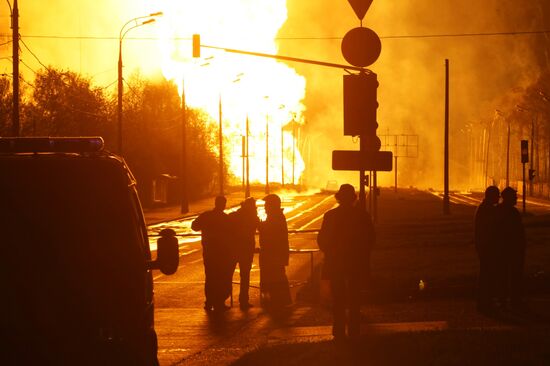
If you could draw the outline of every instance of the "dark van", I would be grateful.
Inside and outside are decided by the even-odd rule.
[[[178,245],[173,231],[169,230],[159,239],[157,259],[152,261],[144,219],[136,190],[136,181],[122,158],[103,150],[102,138],[0,138],[0,365],[158,365],[156,334],[154,328],[154,311],[152,269],[158,269],[167,274],[175,273],[178,265]]]

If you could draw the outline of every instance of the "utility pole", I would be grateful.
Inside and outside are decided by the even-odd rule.
[[[445,111],[444,146],[444,187],[443,210],[444,214],[450,214],[449,182],[449,61],[447,58],[445,61]]]
[[[292,184],[294,187],[295,183],[295,160],[296,140],[296,122],[293,114],[292,125],[292,134],[293,138],[292,140],[293,144],[292,149]]]
[[[184,84],[182,81],[182,93],[181,102],[182,106],[181,131],[181,170],[180,174],[181,194],[181,207],[180,212],[185,213],[189,212],[189,208],[187,192],[187,164],[186,143],[187,139],[186,134],[187,117],[186,108],[185,93]]]
[[[224,182],[223,155],[223,138],[222,115],[222,103],[221,94],[220,92],[219,99],[219,181],[220,193],[219,193],[222,197],[224,194]]]
[[[509,119],[508,118],[507,125],[507,142],[506,161],[506,187],[509,187],[509,177],[510,157],[510,132],[511,127]]]
[[[122,57],[122,36],[119,39],[119,56],[117,66],[117,72],[118,76],[117,81],[117,123],[118,129],[117,138],[118,154],[122,155],[123,149],[122,142],[123,144],[122,129],[123,119],[122,115],[123,111],[122,101],[123,97],[123,81],[122,72],[123,68]],[[183,99],[183,93],[182,96]]]
[[[534,156],[535,134],[535,115],[534,113],[532,117],[531,132],[531,137],[530,156],[529,167],[529,171],[532,171],[534,168],[533,161],[534,163]],[[533,196],[533,179],[531,178],[531,174],[529,174],[529,191],[528,191],[530,196]]]
[[[12,136],[18,137],[20,133],[20,116],[19,112],[20,106],[19,83],[19,24],[18,20],[19,16],[17,0],[14,0],[14,5],[12,11],[12,50],[13,72],[13,100],[12,123]]]
[[[283,189],[285,185],[284,174],[284,139],[283,128],[281,125],[281,181]]]
[[[249,121],[248,116],[247,114],[246,123],[246,137],[245,141],[246,151],[246,177],[245,198],[250,197],[250,191],[249,170]]]
[[[243,134],[241,137],[242,153],[241,151],[242,163],[242,185],[243,191],[245,188],[245,184],[246,186],[245,179],[246,169],[245,165],[246,157],[246,138]]]
[[[269,122],[268,124],[269,119],[269,115],[267,113],[266,115],[266,178],[265,189],[265,193],[268,194],[270,193],[269,182]]]

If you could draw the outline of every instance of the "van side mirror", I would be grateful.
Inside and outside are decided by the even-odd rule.
[[[163,274],[168,275],[174,274],[177,270],[179,265],[179,249],[178,242],[175,231],[171,229],[164,229],[159,232],[160,237],[157,241],[157,258],[154,267],[159,269]]]

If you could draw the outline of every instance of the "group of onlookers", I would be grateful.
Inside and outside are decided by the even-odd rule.
[[[262,305],[274,307],[283,307],[291,303],[290,291],[284,267],[288,265],[289,253],[288,231],[285,217],[282,210],[280,197],[274,194],[269,194],[263,199],[265,203],[266,221],[260,221],[257,211],[256,200],[251,197],[245,199],[237,210],[228,214],[224,212],[226,205],[226,198],[222,196],[216,197],[214,209],[202,213],[192,222],[192,230],[201,231],[202,236],[203,258],[205,270],[205,309],[209,311],[222,311],[229,308],[224,302],[232,295],[232,279],[238,263],[240,279],[239,305],[242,310],[246,310],[253,306],[249,301],[250,274],[252,267],[254,254],[257,250],[255,235],[259,231],[260,257],[260,286]]]
[[[285,270],[289,260],[289,247],[287,223],[281,207],[281,198],[273,193],[264,198],[266,217],[266,221],[260,221],[257,214],[256,201],[252,198],[247,198],[236,211],[225,214],[226,200],[223,196],[216,197],[214,209],[203,213],[192,223],[192,230],[202,231],[203,256],[205,269],[205,309],[214,311],[227,309],[225,302],[232,292],[232,278],[237,264],[239,265],[240,279],[239,306],[244,310],[250,308],[249,297],[250,273],[256,248],[255,235],[257,229],[259,233],[260,300],[263,306],[278,308],[288,305],[292,302]],[[370,251],[375,239],[374,229],[371,218],[367,211],[355,204],[357,198],[353,185],[343,184],[335,195],[339,206],[325,213],[317,241],[320,248],[324,255],[323,278],[330,281],[333,305],[333,334],[336,339],[346,336],[346,324],[348,336],[355,337],[360,335],[360,317],[361,291],[368,275]],[[349,318],[345,315],[349,309]]]
[[[216,198],[215,208],[200,215],[192,224],[193,230],[201,230],[205,271],[205,310],[226,310],[225,300],[231,295],[233,273],[238,263],[240,272],[239,306],[244,310],[252,306],[249,302],[250,273],[256,248],[255,234],[259,230],[260,258],[260,293],[262,305],[280,307],[292,304],[285,268],[289,259],[288,231],[279,196],[272,194],[265,197],[266,221],[260,221],[257,214],[256,202],[252,197],[243,201],[239,209],[229,214],[224,213],[226,199],[221,196]],[[343,184],[335,195],[339,205],[325,213],[317,241],[325,257],[321,276],[330,282],[333,313],[333,336],[337,339],[347,336],[356,337],[360,335],[360,318],[361,292],[369,274],[370,251],[375,241],[375,232],[370,215],[364,208],[356,204],[357,198],[353,185]],[[484,313],[492,313],[500,309],[521,310],[524,306],[522,300],[523,291],[522,282],[526,241],[521,215],[515,207],[517,200],[516,191],[509,187],[500,192],[497,187],[489,186],[485,193],[485,198],[476,211],[475,220],[475,244],[480,263],[478,309]]]
[[[526,242],[525,234],[521,215],[515,207],[517,200],[517,193],[513,188],[507,187],[501,193],[496,186],[489,186],[486,190],[484,199],[477,209],[475,217],[475,245],[480,265],[479,277],[478,310],[483,313],[490,314],[503,310],[519,311],[524,310],[523,295],[523,278]],[[502,202],[498,203],[501,196]]]

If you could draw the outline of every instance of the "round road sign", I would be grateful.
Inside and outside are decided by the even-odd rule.
[[[351,30],[344,36],[341,46],[343,56],[350,64],[359,67],[365,67],[374,63],[378,58],[381,52],[381,41],[377,34],[371,29],[363,27],[359,27]]]

